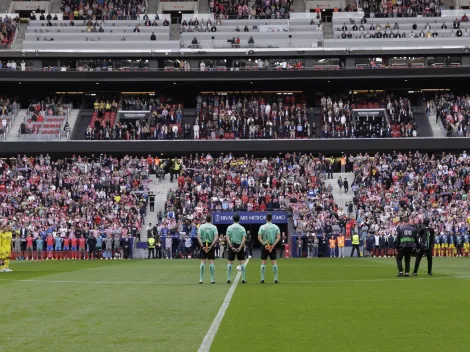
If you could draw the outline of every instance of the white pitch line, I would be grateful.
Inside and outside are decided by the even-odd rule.
[[[209,352],[217,332],[219,328],[226,311],[227,310],[231,300],[239,281],[241,276],[241,272],[238,272],[233,283],[232,284],[218,312],[211,325],[202,342],[198,352]],[[245,264],[246,266],[250,260],[248,259]]]
[[[285,283],[345,283],[368,282],[372,282],[395,281],[404,281],[427,280],[432,280],[455,279],[465,279],[470,278],[470,276],[445,276],[441,277],[414,277],[409,280],[406,277],[402,278],[395,278],[373,279],[369,279],[347,280],[323,280],[301,281],[282,281]]]
[[[156,284],[154,285],[163,284],[194,284],[198,283],[194,281],[180,282],[173,282],[169,281],[165,282],[161,282],[155,281],[156,282],[142,281],[97,281],[63,280],[40,280],[30,279],[18,280],[12,279],[0,278],[0,281],[6,281],[18,283],[47,283],[68,284],[66,283],[75,284],[93,284],[102,285],[107,284],[114,285],[112,284],[121,285],[140,284],[149,285]]]

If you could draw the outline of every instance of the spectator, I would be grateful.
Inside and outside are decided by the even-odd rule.
[[[156,36],[154,32],[153,31],[150,37],[151,42],[152,41],[156,41]]]
[[[247,139],[264,138],[268,139],[283,138],[308,138],[312,136],[309,119],[309,113],[307,105],[303,102],[302,98],[296,103],[297,98],[293,95],[268,97],[243,95],[237,97],[236,95],[224,97],[218,96],[210,96],[198,97],[196,109],[197,117],[196,122],[200,138],[216,138],[215,130],[222,131],[222,138],[236,138]],[[299,122],[307,129],[302,128],[299,133],[296,127]]]

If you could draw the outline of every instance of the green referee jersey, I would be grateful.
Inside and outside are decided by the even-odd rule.
[[[212,224],[208,223],[204,223],[206,224],[203,224],[199,227],[198,234],[203,244],[205,245],[206,243],[211,244],[214,240],[215,237],[218,236],[218,231],[216,226]]]
[[[259,228],[258,236],[260,234],[262,239],[265,244],[273,244],[276,240],[278,234],[280,234],[280,230],[278,226],[272,223],[267,223],[263,225]]]
[[[244,236],[245,238],[246,236],[246,232],[245,228],[237,223],[233,223],[235,224],[230,225],[227,230],[227,236],[229,236],[229,238],[232,244],[241,244]]]

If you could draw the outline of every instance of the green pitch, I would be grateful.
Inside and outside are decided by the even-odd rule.
[[[436,258],[435,263],[435,277],[424,276],[427,264],[425,258],[418,278],[395,278],[396,270],[394,259],[333,259],[292,259],[279,261],[279,285],[273,285],[271,265],[267,266],[265,286],[258,284],[260,260],[253,259],[247,264],[247,285],[239,283],[212,345],[211,351],[363,351],[470,351],[468,332],[470,328],[470,258]],[[204,285],[199,285],[199,260],[138,260],[134,261],[79,261],[13,262],[14,273],[0,273],[1,330],[0,351],[84,351],[88,352],[145,351],[197,351],[229,289],[226,280],[226,260],[216,260],[216,285],[210,285],[208,269]],[[234,268],[232,280],[237,272]]]

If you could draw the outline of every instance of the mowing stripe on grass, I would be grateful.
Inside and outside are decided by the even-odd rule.
[[[0,281],[5,281],[19,283],[31,283],[64,284],[81,284],[104,285],[133,285],[137,284],[148,285],[158,285],[162,284],[167,285],[178,285],[185,284],[192,285],[197,282],[191,281],[183,281],[179,282],[173,281],[160,282],[156,281],[98,281],[72,280],[49,280],[27,279],[20,279],[16,280],[14,279],[0,278]],[[282,281],[286,284],[291,283],[295,284],[326,283],[348,283],[397,281],[434,280],[465,279],[469,279],[470,276],[443,276],[441,277],[420,277],[407,279],[405,278],[395,278],[373,279],[343,280],[320,280]],[[231,298],[242,273],[238,272],[236,277],[219,311],[218,316],[225,304],[227,305],[225,308],[224,313],[227,308]]]
[[[202,342],[198,352],[209,352],[214,339],[217,332],[234,293],[239,281],[241,276],[241,272],[238,272],[233,283],[232,284],[220,308],[209,329]],[[246,266],[250,260],[248,259],[245,264]]]

